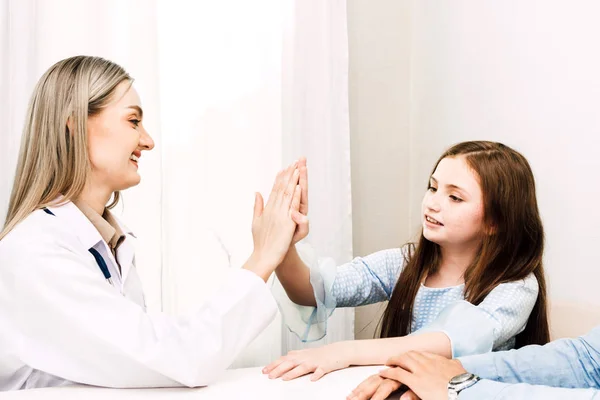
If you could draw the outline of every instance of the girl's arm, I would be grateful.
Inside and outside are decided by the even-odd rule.
[[[271,377],[283,376],[284,379],[291,379],[314,371],[313,379],[318,379],[326,373],[353,365],[384,364],[390,357],[409,351],[423,351],[438,354],[449,358],[468,355],[485,353],[506,344],[524,329],[537,298],[538,290],[537,279],[532,275],[524,280],[499,285],[477,306],[464,301],[454,303],[445,308],[432,324],[408,336],[394,338],[339,342],[319,348],[292,352],[266,367],[264,373],[269,373]]]
[[[302,306],[308,306],[317,307],[313,288],[310,282],[310,270],[306,264],[302,261],[297,251],[295,246],[291,246],[283,261],[276,270],[276,275],[286,292],[290,300],[295,303]]]
[[[290,330],[298,335],[302,341],[312,341],[320,339],[326,335],[328,318],[337,307],[352,307],[389,300],[390,296],[405,262],[405,255],[402,249],[383,250],[364,257],[358,257],[350,262],[338,267],[332,258],[317,258],[309,247],[298,245],[298,252],[294,248],[275,272],[281,282],[274,282],[273,292],[285,322]]]

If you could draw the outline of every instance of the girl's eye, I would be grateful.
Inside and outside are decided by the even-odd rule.
[[[438,189],[432,186],[430,184],[427,189],[427,190],[435,193],[437,190]]]
[[[464,201],[456,196],[452,195],[448,196],[450,197],[452,201],[457,202],[461,202]]]
[[[134,125],[134,127],[138,128],[137,127],[139,126],[140,120],[136,119],[133,119],[129,121]]]

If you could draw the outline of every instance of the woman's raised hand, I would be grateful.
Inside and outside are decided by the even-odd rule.
[[[299,162],[296,162],[278,174],[266,206],[261,195],[256,192],[252,228],[252,232],[254,244],[254,252],[244,267],[256,273],[266,281],[274,270],[282,261],[288,250],[294,236],[297,224],[292,218],[293,212],[299,212],[302,192],[299,182],[300,173]]]

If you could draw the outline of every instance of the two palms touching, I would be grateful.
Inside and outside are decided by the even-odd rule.
[[[340,348],[340,344],[333,344],[320,348],[292,351],[267,366],[263,369],[263,373],[268,374],[270,378],[276,378],[281,377],[285,380],[294,379],[309,373],[313,373],[311,380],[315,381],[319,379],[324,375],[330,372],[348,367],[349,365],[342,357],[344,352]],[[308,212],[308,178],[307,173],[306,160],[303,158],[298,161],[297,166],[299,173],[298,185],[300,189],[300,200],[296,209],[293,205],[290,211],[292,219],[297,225],[291,243],[292,246],[307,236],[309,232],[309,224],[307,216]],[[281,179],[281,175],[286,173],[284,169],[277,177],[276,182]]]
[[[306,237],[309,233],[308,210],[308,177],[306,163],[306,159],[301,158],[298,162],[280,172],[277,176],[269,201],[263,211],[263,198],[258,193],[255,207],[255,216],[253,226],[253,231],[260,231],[262,227],[254,224],[261,224],[260,218],[269,218],[268,208],[274,204],[278,204],[281,193],[284,187],[291,187],[287,184],[296,180],[291,173],[292,169],[298,170],[297,186],[291,202],[290,213],[291,218],[296,225],[294,233],[288,246],[293,245]],[[327,373],[350,366],[341,357],[344,352],[339,348],[340,344],[333,344],[319,348],[293,351],[273,362],[263,369],[263,373],[268,373],[270,378],[283,377],[284,380],[290,380],[313,372],[312,380],[317,380]],[[276,207],[272,207],[271,211],[274,215]],[[258,242],[255,237],[255,248]],[[275,200],[271,204],[271,198]]]
[[[254,257],[260,260],[263,267],[260,272],[267,277],[282,262],[290,247],[308,235],[308,219],[306,215],[308,211],[308,192],[306,160],[303,158],[278,173],[266,205],[261,194],[256,193],[252,226],[252,233],[254,245]]]
[[[308,235],[309,231],[309,221],[307,217],[308,213],[308,176],[306,162],[306,158],[300,158],[297,165],[299,173],[300,201],[297,210],[293,209],[291,215],[292,219],[297,225],[291,244],[293,245],[297,243]]]

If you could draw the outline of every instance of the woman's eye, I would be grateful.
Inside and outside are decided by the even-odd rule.
[[[136,128],[140,125],[139,124],[141,121],[137,119],[133,119],[129,121],[135,126],[133,127],[137,127]]]
[[[456,196],[452,195],[448,196],[450,197],[452,201],[457,202],[461,202],[464,201],[460,198]]]
[[[430,185],[429,185],[427,190],[435,193],[437,190],[438,189],[434,187]]]

